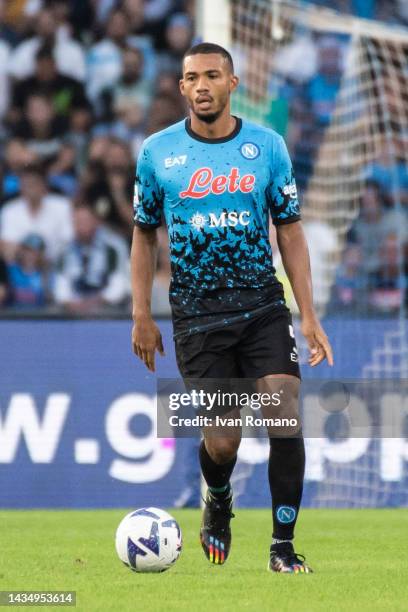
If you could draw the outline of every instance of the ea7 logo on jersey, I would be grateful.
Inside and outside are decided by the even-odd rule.
[[[292,199],[297,199],[297,190],[296,185],[297,184],[293,183],[289,185],[286,185],[283,189],[283,191],[284,195],[288,196]]]
[[[229,175],[219,175],[214,177],[211,168],[205,167],[197,170],[192,175],[188,186],[186,190],[180,192],[179,195],[183,199],[188,197],[196,199],[202,198],[211,193],[215,195],[221,195],[226,191],[233,193],[240,191],[243,193],[249,193],[254,190],[255,180],[254,174],[247,174],[241,177],[239,173],[239,169],[235,167],[231,168]]]
[[[164,162],[165,168],[169,168],[174,166],[183,165],[185,164],[187,159],[187,155],[179,155],[181,156],[171,157],[165,158]]]

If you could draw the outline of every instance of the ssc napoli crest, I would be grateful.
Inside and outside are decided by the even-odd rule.
[[[241,145],[240,150],[241,155],[245,158],[251,160],[255,159],[259,156],[260,152],[259,147],[255,144],[251,142],[246,142]]]
[[[276,511],[276,515],[277,519],[280,523],[285,524],[293,522],[296,516],[296,510],[294,507],[290,506],[279,506]]]

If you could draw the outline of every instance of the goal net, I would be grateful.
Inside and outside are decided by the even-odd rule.
[[[216,12],[203,1],[199,22],[200,33],[205,40],[225,45],[232,53],[241,85],[233,97],[233,113],[276,130],[284,136],[290,152],[301,197],[303,223],[310,250],[315,304],[334,345],[336,364],[333,374],[339,378],[408,378],[406,303],[406,276],[408,249],[408,30],[346,16],[309,4],[284,0],[218,0]],[[307,476],[314,485],[312,503],[318,506],[355,506],[408,505],[407,451],[402,440],[397,441],[405,470],[391,469],[389,475],[385,466],[399,462],[390,458],[396,447],[384,440],[374,439],[361,444],[361,452],[356,460],[326,461],[318,477],[311,470]],[[277,252],[275,258],[278,275],[284,284],[287,301],[296,314],[296,305]],[[240,494],[245,495],[245,482],[257,467],[246,464],[236,471]],[[301,337],[297,334],[301,355],[308,353]],[[309,449],[316,445],[314,440],[308,440]],[[308,371],[307,376],[320,375]]]

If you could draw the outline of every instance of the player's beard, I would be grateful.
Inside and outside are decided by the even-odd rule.
[[[221,114],[222,110],[211,114],[202,114],[195,111],[193,111],[197,118],[204,122],[208,124],[211,124],[215,122]]]
[[[224,110],[227,104],[228,97],[224,100],[220,101],[219,109],[211,113],[201,113],[194,108],[194,105],[191,101],[190,106],[192,111],[196,116],[200,120],[208,124],[212,124],[220,117]]]

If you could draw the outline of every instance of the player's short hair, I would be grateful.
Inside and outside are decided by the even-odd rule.
[[[226,49],[219,45],[214,43],[209,43],[203,42],[193,46],[184,53],[183,58],[183,64],[185,59],[185,58],[191,56],[199,54],[218,54],[222,56],[227,62],[230,68],[231,72],[234,72],[234,68],[232,56]]]

